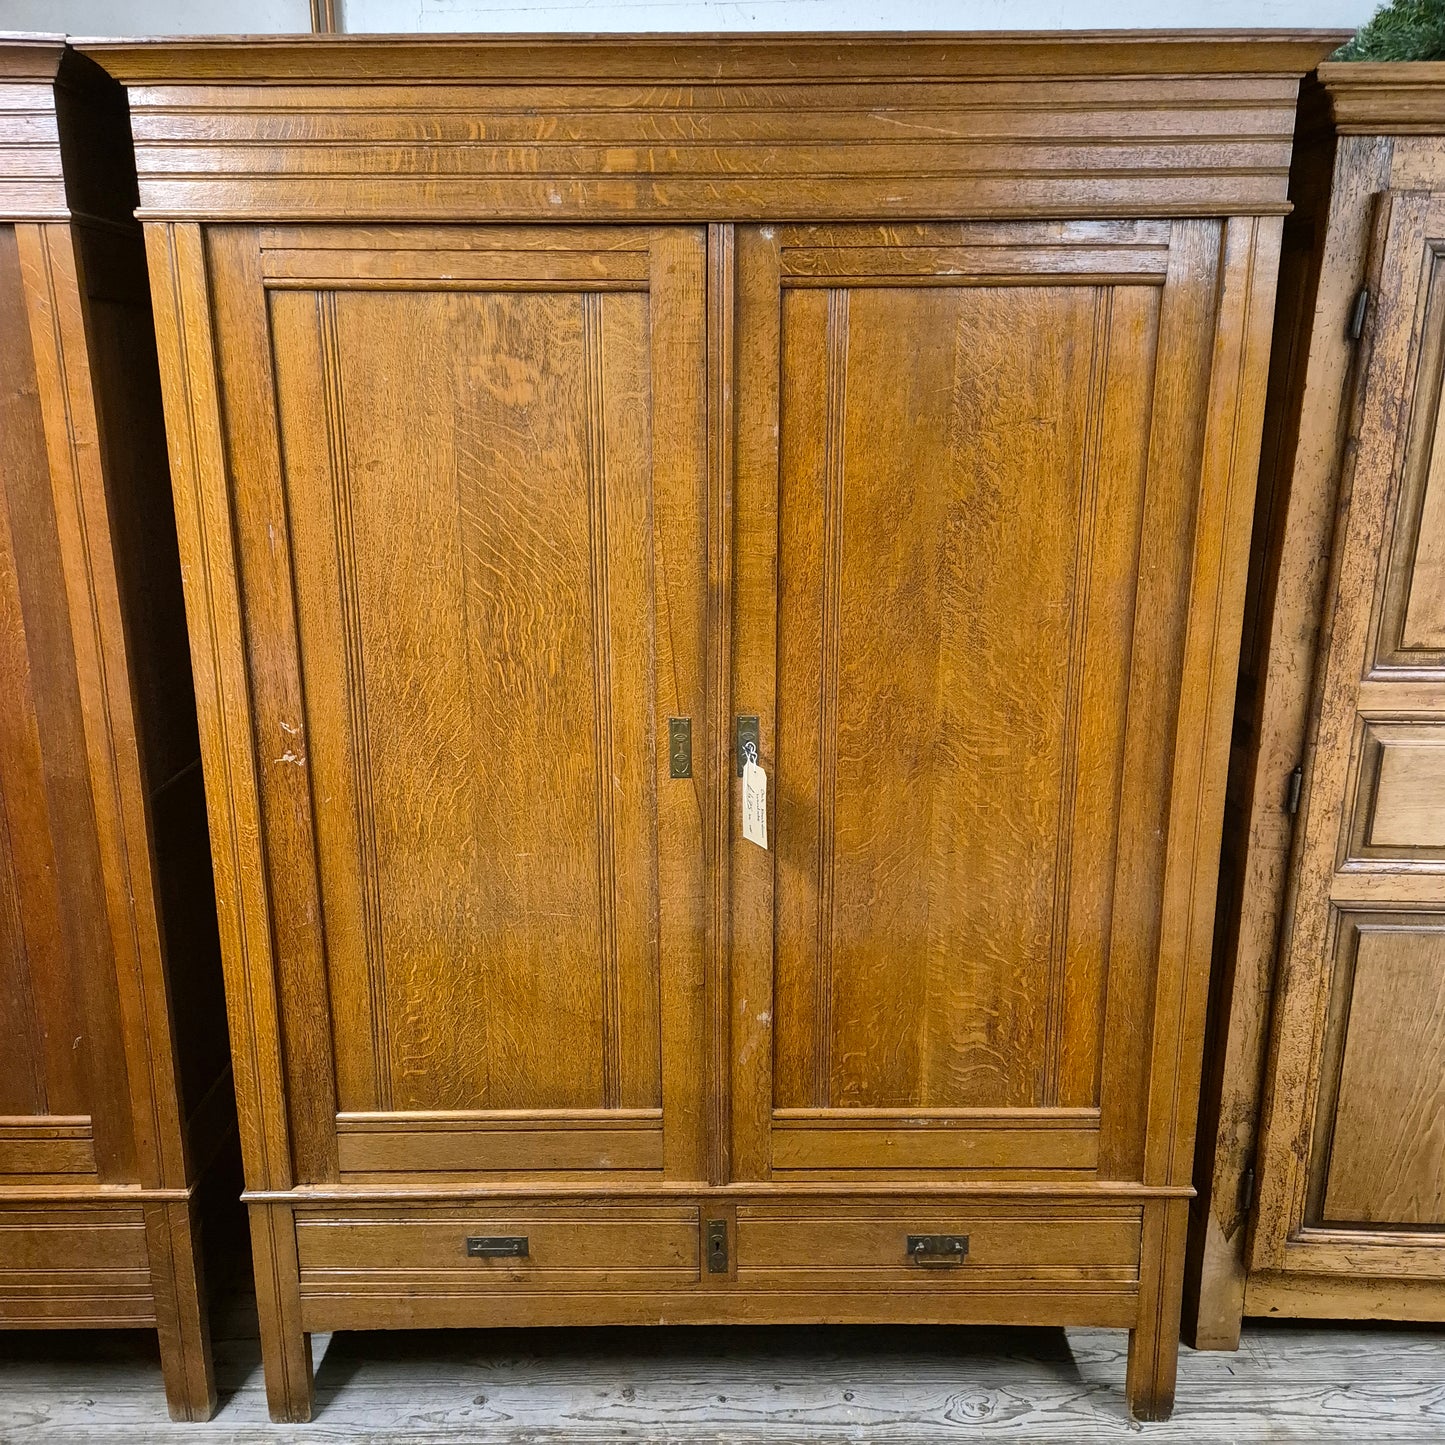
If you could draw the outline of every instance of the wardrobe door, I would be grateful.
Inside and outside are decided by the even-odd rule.
[[[298,1181],[463,1177],[554,1180],[574,1172],[643,1179],[699,1177],[698,1008],[702,926],[703,666],[705,519],[704,233],[695,229],[473,228],[212,228],[207,240],[275,936],[289,1120]]]
[[[1445,459],[1439,455],[1445,383],[1445,195],[1399,191],[1378,198],[1369,349],[1342,501],[1309,750],[1304,761],[1291,903],[1282,938],[1247,1309],[1294,1276],[1330,1310],[1330,1281],[1391,1277],[1396,1309],[1414,1282],[1445,1277]]]
[[[61,549],[15,227],[0,225],[0,1185],[21,1189],[131,1182],[137,1167],[130,1123],[118,998],[86,758],[81,695],[62,567]],[[61,1235],[80,1227],[70,1215],[25,1247],[20,1229],[6,1231],[23,1245],[0,1248],[0,1276],[17,1269],[14,1319],[41,1277],[40,1250],[58,1273],[46,1283],[56,1296],[55,1314],[67,1307],[70,1275],[60,1276]],[[144,1278],[144,1241],[138,1218],[133,1229],[115,1229],[116,1254],[126,1278],[114,1287],[123,1294]]]
[[[756,725],[771,809],[768,852],[741,837],[733,844],[735,1095],[733,1174],[743,1178],[1140,1177],[1172,732],[1178,704],[1189,564],[1225,228],[1215,221],[754,228],[739,232],[735,702],[742,730]]]

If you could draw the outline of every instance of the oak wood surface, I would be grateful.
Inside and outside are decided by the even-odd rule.
[[[1441,708],[1439,502],[1434,443],[1441,383],[1438,258],[1439,66],[1323,66],[1299,171],[1298,301],[1281,311],[1270,403],[1278,444],[1267,450],[1261,481],[1271,509],[1252,606],[1268,675],[1246,658],[1237,769],[1240,816],[1230,835],[1238,872],[1232,928],[1221,934],[1217,1103],[1199,1153],[1211,1195],[1194,1222],[1195,1342],[1233,1347],[1243,1311],[1438,1318],[1444,1293],[1439,1170],[1440,889],[1433,744]],[[1363,335],[1356,346],[1347,323],[1363,281],[1369,292]],[[1303,768],[1298,820],[1286,813],[1289,769]],[[1246,1177],[1258,1179],[1258,1202],[1251,1216]]]
[[[1445,941],[1439,930],[1375,928],[1361,931],[1354,945],[1348,1024],[1333,1103],[1334,1117],[1329,1163],[1323,1184],[1322,1221],[1445,1227],[1445,1007]]]
[[[432,1324],[861,1319],[1091,1322],[1132,1328],[1128,1394],[1141,1417],[1168,1415],[1223,785],[1293,95],[1324,38],[1022,41],[975,38],[91,46],[131,87],[188,607],[271,1410],[285,1420],[312,1409],[312,1331]],[[736,717],[756,717],[771,803],[767,852],[738,836]],[[909,1263],[908,1233],[967,1233],[977,1211],[976,1268]],[[535,1262],[467,1257],[468,1219],[480,1233],[537,1233]],[[619,1241],[572,1260],[559,1218]],[[667,747],[674,722],[690,724],[690,777]]]
[[[0,748],[0,1208],[9,1249],[0,1271],[0,1325],[134,1325],[159,1331],[169,1406],[178,1419],[208,1417],[215,1404],[192,1192],[234,1131],[197,749],[141,232],[129,216],[136,199],[123,92],[94,65],[55,42],[0,42],[0,472],[0,666],[6,699]]]
[[[1369,668],[1384,683],[1391,661],[1409,646],[1406,595],[1398,582],[1398,547],[1409,546],[1410,512],[1419,518],[1425,490],[1411,480],[1428,474],[1428,456],[1419,439],[1437,381],[1427,346],[1417,354],[1417,333],[1428,337],[1430,272],[1420,285],[1420,258],[1428,228],[1429,196],[1413,192],[1386,194],[1381,213],[1382,246],[1372,352],[1362,383],[1359,436],[1351,473],[1348,520],[1337,544],[1334,596],[1311,750],[1291,926],[1286,936],[1287,986],[1281,997],[1272,1049],[1272,1080],[1261,1173],[1260,1219],[1255,1228],[1251,1257],[1256,1267],[1280,1268],[1285,1262],[1288,1238],[1320,1218],[1318,1200],[1335,1136],[1333,1109],[1341,1060],[1350,1048],[1350,987],[1356,939],[1369,920],[1339,910],[1351,891],[1348,879],[1332,887],[1342,850],[1340,806],[1314,800],[1357,796],[1358,738],[1355,696],[1361,671]],[[1403,523],[1392,545],[1386,520],[1397,495]],[[1429,917],[1419,919],[1424,932],[1412,936],[1428,939]],[[1376,1050],[1374,1069],[1387,1066]],[[1376,890],[1374,907],[1386,901]]]
[[[602,37],[580,44],[548,37],[379,41],[375,38],[86,44],[84,49],[129,85],[145,215],[157,218],[434,218],[747,220],[953,217],[979,213],[1072,216],[1283,211],[1296,79],[1344,37],[1326,33],[1122,34],[956,36]],[[286,143],[292,125],[306,128],[305,148]]]

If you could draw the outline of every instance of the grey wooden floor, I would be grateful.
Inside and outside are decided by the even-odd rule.
[[[697,1328],[346,1334],[316,1338],[318,1415],[307,1427],[268,1423],[253,1317],[233,1303],[216,1324],[221,1410],[209,1425],[171,1425],[165,1413],[153,1336],[142,1332],[0,1334],[0,1442],[194,1442],[199,1445],[299,1442],[322,1445],[460,1441],[521,1442],[871,1442],[1087,1442],[1445,1441],[1445,1328],[1260,1325],[1250,1328],[1237,1355],[1183,1353],[1175,1419],[1164,1425],[1131,1426],[1123,1402],[1125,1336],[1121,1332],[960,1328]]]

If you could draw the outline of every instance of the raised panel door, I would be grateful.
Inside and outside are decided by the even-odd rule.
[[[286,1058],[300,1179],[464,1175],[557,1177],[559,1170],[697,1177],[695,977],[701,962],[703,768],[674,768],[668,737],[688,725],[701,761],[704,514],[703,233],[692,230],[496,228],[375,232],[336,228],[214,233],[219,351],[225,376],[248,376],[242,352],[256,340],[275,389],[235,387],[227,424],[243,452],[249,430],[266,439],[235,476],[243,590],[257,673],[255,724],[291,1028],[304,1034]]]
[[[761,760],[770,774],[771,851],[734,844],[735,1174],[745,1177],[888,1177],[1023,1174],[1136,1177],[1142,1161],[1143,1015],[1152,1000],[1152,946],[1168,778],[1139,744],[1171,727],[1183,596],[1148,597],[1190,511],[1220,243],[1217,224],[1123,223],[752,228],[738,235],[739,536],[734,686],[738,713],[758,719]]]
[[[1439,747],[1445,720],[1445,465],[1439,446],[1445,362],[1445,201],[1427,192],[1395,192],[1380,197],[1371,280],[1374,309],[1357,408],[1352,470],[1345,475],[1331,589],[1297,832],[1292,905],[1284,928],[1259,1163],[1259,1205],[1250,1247],[1252,1269],[1320,1276],[1438,1277],[1445,1269],[1445,839],[1445,776]]]
[[[85,759],[80,697],[15,228],[0,225],[0,519],[0,1185],[84,1185],[133,1178],[135,1165],[123,1080],[118,1003]]]

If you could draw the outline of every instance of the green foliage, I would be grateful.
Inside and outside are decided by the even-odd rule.
[[[1445,59],[1445,0],[1391,0],[1348,43],[1335,52],[1331,59],[1349,61],[1412,61]]]

